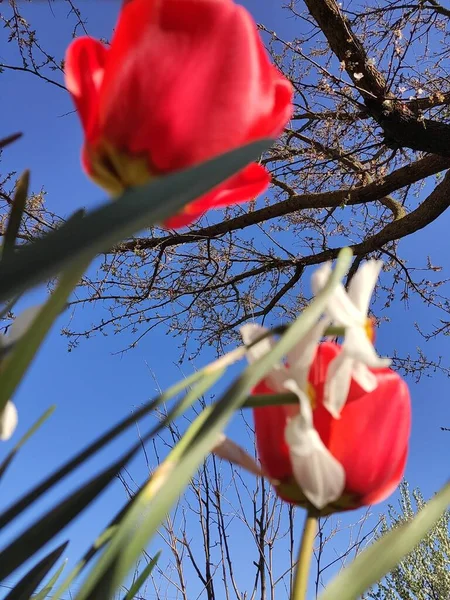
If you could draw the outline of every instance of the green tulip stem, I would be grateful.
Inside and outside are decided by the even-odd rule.
[[[317,528],[317,517],[308,512],[305,522],[300,545],[298,560],[296,564],[296,569],[295,573],[291,600],[306,600],[309,574],[315,539]]]

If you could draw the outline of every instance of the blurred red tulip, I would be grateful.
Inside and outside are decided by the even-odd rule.
[[[67,88],[72,95],[85,132],[83,164],[90,177],[115,196],[129,186],[142,184],[154,177],[190,167],[252,141],[280,135],[292,114],[292,85],[269,61],[255,24],[248,12],[230,0],[129,0],[123,6],[110,48],[89,37],[78,38],[68,48],[65,65]],[[167,220],[166,227],[179,227],[189,224],[211,208],[225,206],[253,198],[268,186],[270,176],[262,166],[253,163],[209,193],[186,206],[182,212]]]
[[[323,404],[324,384],[328,365],[340,352],[340,347],[333,343],[326,342],[319,345],[309,376],[314,425],[321,439],[334,458],[341,464],[345,472],[345,487],[341,498],[323,508],[322,514],[351,509],[385,500],[395,490],[403,475],[407,456],[411,419],[411,408],[408,387],[398,374],[388,368],[372,369],[379,386],[369,394],[352,381],[347,401],[338,419],[334,418]],[[259,458],[265,472],[275,483],[275,488],[280,498],[295,504],[310,506],[294,478],[289,449],[285,439],[285,431],[289,418],[298,413],[300,409],[295,405],[261,407],[254,409],[256,439]],[[274,393],[264,380],[253,390],[254,394]]]

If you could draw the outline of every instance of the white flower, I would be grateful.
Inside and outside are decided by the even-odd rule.
[[[373,391],[378,384],[375,376],[367,367],[377,368],[389,366],[391,361],[379,357],[367,335],[368,311],[372,294],[382,266],[382,261],[371,260],[364,263],[352,278],[347,294],[342,283],[337,286],[328,303],[326,313],[334,325],[345,327],[345,336],[341,352],[329,365],[325,384],[324,397],[324,405],[334,417],[338,418],[347,398],[352,378],[367,392]],[[314,294],[318,293],[327,282],[331,272],[331,263],[325,263],[312,275],[312,285]]]
[[[357,72],[359,73],[354,72],[356,73],[353,73],[353,77],[356,81],[360,81],[364,76],[363,73]]]
[[[268,373],[265,378],[274,393],[293,392],[298,398],[301,410],[287,422],[285,438],[290,450],[290,458],[295,479],[304,494],[313,505],[320,509],[341,496],[345,483],[345,473],[343,467],[332,455],[323,443],[313,424],[312,410],[308,393],[308,374],[316,353],[317,346],[328,323],[325,319],[315,325],[310,331],[286,356],[288,366],[279,364]],[[250,364],[267,353],[275,343],[271,337],[267,337],[247,350],[247,356]],[[255,324],[247,324],[240,330],[244,343],[248,345],[269,331]]]
[[[15,320],[10,327],[7,335],[0,335],[0,350],[6,350],[14,345],[24,334],[36,317],[42,306],[35,306],[26,310],[18,317]],[[4,441],[9,439],[15,431],[18,421],[18,417],[17,410],[14,404],[9,400],[0,414],[0,440]]]
[[[14,404],[10,401],[8,401],[0,416],[0,440],[4,441],[9,439],[12,435],[17,425],[18,421],[18,417],[17,410]]]

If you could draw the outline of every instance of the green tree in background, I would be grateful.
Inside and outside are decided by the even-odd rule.
[[[409,555],[392,571],[385,578],[377,587],[366,596],[366,600],[445,600],[450,598],[450,509],[448,509],[436,524]],[[408,483],[404,481],[400,487],[400,512],[391,505],[388,514],[384,517],[380,531],[380,535],[412,519],[425,505],[425,501],[419,489],[410,490]]]

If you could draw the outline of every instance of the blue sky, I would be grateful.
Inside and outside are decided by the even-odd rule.
[[[117,347],[117,338],[98,336],[84,342],[73,352],[67,352],[67,339],[60,335],[60,329],[69,321],[66,313],[56,324],[15,397],[20,416],[16,441],[49,405],[57,404],[57,411],[41,431],[22,451],[3,482],[2,506],[24,491],[97,435],[155,394],[157,388],[153,373],[161,389],[215,357],[211,351],[206,348],[194,364],[177,365],[178,343],[161,329],[144,338],[137,348],[123,355],[111,354]],[[58,214],[67,215],[80,206],[91,208],[105,199],[103,193],[86,179],[80,168],[79,156],[82,139],[81,129],[67,93],[31,75],[18,72],[6,71],[0,75],[4,92],[0,98],[2,119],[0,137],[19,130],[24,132],[24,138],[6,150],[1,161],[1,172],[31,168],[33,191],[45,186],[48,206]],[[419,486],[426,498],[438,490],[448,475],[449,434],[440,431],[440,425],[450,426],[450,412],[448,406],[448,380],[438,373],[432,377],[425,377],[418,383],[410,381],[413,400],[413,432],[406,476],[412,487]],[[400,301],[390,311],[391,322],[381,327],[378,336],[378,347],[381,354],[391,354],[395,347],[403,356],[422,344],[429,355],[442,355],[447,365],[448,341],[441,339],[425,343],[412,326],[416,320],[425,328],[437,323],[438,315],[413,298],[407,309]],[[39,37],[57,58],[61,57],[70,38],[72,26],[65,3],[36,2],[24,8],[24,13],[38,33]],[[83,551],[125,499],[123,488],[117,483],[60,539],[72,539],[67,554],[71,563]],[[443,254],[441,241],[448,236],[449,216],[445,215],[427,229],[401,242],[402,254],[412,261],[424,261],[424,256],[431,255],[435,263],[448,267],[448,254]],[[53,495],[40,503],[40,508],[50,507],[57,499],[136,440],[136,432],[131,430],[73,477]],[[109,37],[119,6],[118,1],[79,4],[88,19],[89,32],[97,36]],[[291,34],[292,23],[280,9],[278,0],[262,3],[248,0],[243,4],[262,22],[281,33]],[[17,57],[11,46],[5,44],[4,32],[0,48],[1,62],[17,64]],[[129,468],[141,481],[145,476],[145,463],[141,455]],[[239,442],[246,435],[238,419],[230,426],[230,435]],[[244,582],[246,547],[244,543],[240,549],[239,576]],[[34,303],[44,296],[44,289],[39,289],[26,302]],[[94,318],[90,309],[86,308],[81,318],[87,324]],[[358,512],[343,517],[343,523],[351,523],[362,514]],[[38,513],[33,513],[8,533],[16,532]],[[385,503],[374,508],[375,515],[387,508]],[[119,345],[126,345],[126,332]],[[336,542],[338,550],[344,542]]]

